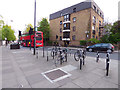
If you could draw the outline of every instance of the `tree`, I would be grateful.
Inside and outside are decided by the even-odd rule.
[[[0,42],[2,39],[2,28],[4,24],[4,21],[2,20],[3,18],[0,14]]]
[[[27,33],[25,32],[29,32],[31,26],[31,28],[33,28],[32,24],[28,24],[27,26],[26,24],[26,28],[24,32]]]
[[[7,38],[7,41],[16,40],[16,38],[14,34],[14,30],[11,29],[11,26],[5,25],[4,27],[3,25],[2,32],[2,40],[6,40],[4,39]]]
[[[50,33],[49,35],[50,30],[50,26],[46,18],[43,18],[41,22],[38,22],[39,27],[38,25],[38,31],[42,31],[43,32],[43,36],[44,40],[48,40],[47,41],[49,40]]]
[[[104,26],[103,35],[100,39],[100,42],[103,43],[109,43],[110,41],[109,42],[109,38],[111,31],[110,33],[112,26],[112,24],[110,23],[104,23]]]
[[[118,44],[116,43],[120,42],[120,21],[115,21],[117,22],[114,22],[110,32],[111,32],[110,35],[109,39],[111,43],[113,43]]]

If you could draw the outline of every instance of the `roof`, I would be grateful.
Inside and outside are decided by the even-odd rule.
[[[92,8],[93,5],[95,5],[98,10],[99,8],[99,10],[103,15],[103,13],[97,5],[93,0],[87,0],[83,2],[77,4],[64,9],[59,11],[52,14],[50,14],[50,20],[58,18],[65,15],[66,14],[72,14],[73,13],[73,9],[76,8],[76,12],[80,11],[85,9]]]

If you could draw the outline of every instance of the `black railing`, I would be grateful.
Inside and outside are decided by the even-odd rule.
[[[68,33],[63,33],[63,38],[70,38],[70,33],[66,32]]]

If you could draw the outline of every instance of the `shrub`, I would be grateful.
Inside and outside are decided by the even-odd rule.
[[[87,42],[86,40],[80,40],[80,45],[85,46],[86,46]]]
[[[99,43],[100,43],[100,41],[94,38],[90,39],[89,38],[88,43],[94,44]]]

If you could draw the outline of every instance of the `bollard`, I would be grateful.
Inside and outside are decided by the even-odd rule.
[[[53,60],[54,58],[54,49],[53,51]]]
[[[62,66],[62,57],[63,59],[62,55],[62,51],[60,51],[60,63]]]
[[[108,76],[109,70],[109,64],[110,60],[109,55],[110,57],[109,53],[107,53],[106,58],[106,76]]]
[[[65,55],[66,61],[64,62],[67,62],[67,52],[66,50]]]
[[[48,60],[48,49],[47,51],[47,62]]]
[[[97,50],[97,54],[96,57],[97,55],[96,62],[100,61],[99,60],[99,52]]]
[[[80,71],[82,68],[82,59],[80,57]]]
[[[85,63],[85,51],[83,49],[83,66]]]

